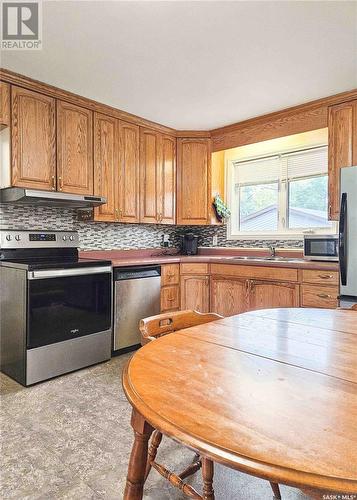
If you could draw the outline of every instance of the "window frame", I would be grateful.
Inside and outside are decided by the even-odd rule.
[[[259,239],[270,240],[303,240],[305,234],[317,234],[315,235],[337,234],[338,230],[338,222],[332,221],[330,227],[301,228],[301,230],[294,228],[290,229],[287,227],[288,223],[288,214],[289,204],[288,200],[289,194],[289,178],[283,179],[281,173],[278,183],[278,231],[234,231],[234,228],[239,227],[240,207],[240,195],[238,186],[238,193],[234,194],[236,188],[235,177],[235,166],[239,163],[278,156],[286,158],[289,153],[297,153],[325,147],[327,147],[327,144],[322,144],[317,146],[294,149],[278,153],[247,158],[236,160],[228,160],[226,163],[225,182],[226,188],[226,198],[232,214],[227,223],[227,240],[255,240]],[[329,174],[326,171],[326,174],[308,175],[298,179],[305,179],[319,177]],[[257,182],[244,185],[258,185],[265,184],[265,182]]]

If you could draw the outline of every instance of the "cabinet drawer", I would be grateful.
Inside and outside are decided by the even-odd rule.
[[[208,274],[208,264],[206,263],[185,263],[181,264],[181,274]]]
[[[338,285],[339,281],[339,275],[337,271],[310,270],[303,270],[302,275],[302,279],[304,283],[308,283],[328,284]]]
[[[166,264],[162,266],[161,267],[161,285],[163,286],[170,285],[179,284],[179,280],[180,270],[179,264]]]
[[[315,285],[301,285],[301,303],[302,307],[306,307],[329,308],[334,309],[338,307],[338,287],[330,286],[323,287]]]
[[[173,310],[174,309],[179,309],[180,304],[179,295],[179,286],[168,286],[161,289],[161,311]]]

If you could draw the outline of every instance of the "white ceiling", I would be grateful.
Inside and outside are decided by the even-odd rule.
[[[62,1],[45,1],[43,13],[43,51],[6,51],[1,54],[1,66],[172,127],[180,129],[210,129],[357,87],[357,2],[351,1],[298,1],[178,2]]]

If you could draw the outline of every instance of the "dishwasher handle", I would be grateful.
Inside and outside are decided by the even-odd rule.
[[[119,281],[133,279],[140,279],[154,277],[161,277],[161,266],[137,266],[135,267],[124,267],[114,268],[114,281]]]

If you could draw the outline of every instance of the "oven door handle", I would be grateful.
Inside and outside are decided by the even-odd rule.
[[[44,279],[62,277],[80,276],[96,274],[111,273],[113,269],[109,266],[98,266],[94,267],[75,269],[60,269],[46,270],[32,271],[28,272],[28,280]]]

